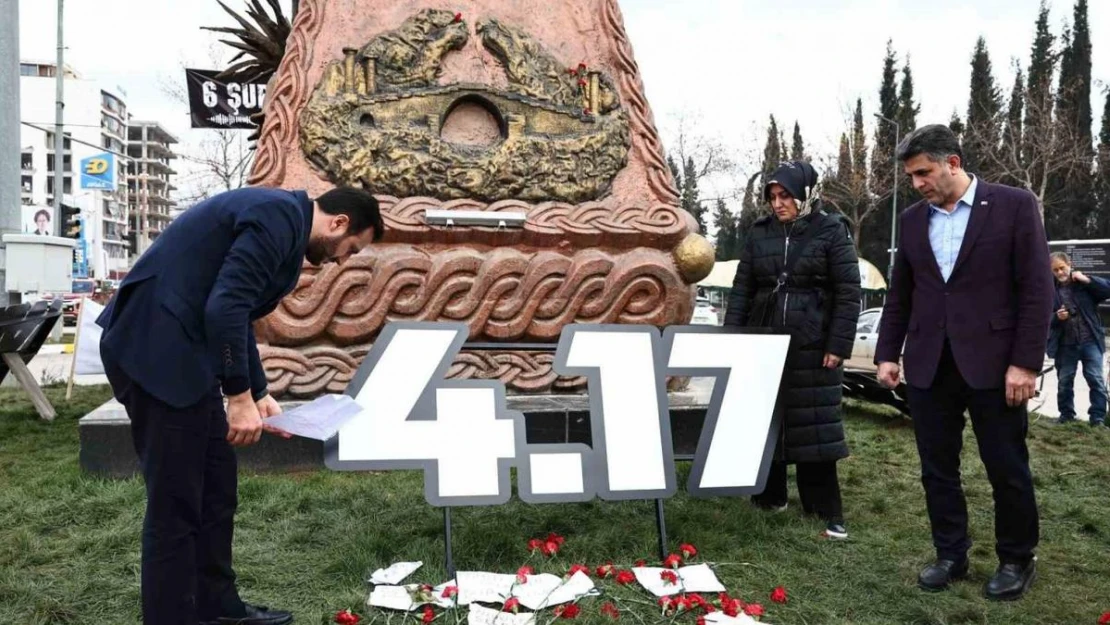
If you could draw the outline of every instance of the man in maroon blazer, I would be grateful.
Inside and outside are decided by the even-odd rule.
[[[914,130],[898,147],[898,156],[917,191],[925,198],[901,213],[899,242],[889,294],[883,312],[875,358],[880,382],[893,389],[901,378],[900,360],[904,355],[908,393],[937,559],[919,574],[919,587],[937,592],[968,573],[968,516],[959,473],[964,413],[968,411],[994,496],[996,547],[1000,565],[983,590],[989,599],[1018,599],[1028,590],[1036,575],[1034,550],[1038,542],[1038,514],[1025,439],[1028,426],[1026,403],[1033,395],[1036,377],[1043,365],[1053,302],[1053,289],[1046,237],[1036,198],[1027,191],[982,181],[964,171],[959,141],[947,126],[933,125]]]

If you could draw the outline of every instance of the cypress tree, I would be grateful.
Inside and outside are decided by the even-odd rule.
[[[803,161],[808,160],[805,153],[804,144],[800,129],[800,125],[796,121],[794,128],[790,159],[796,161],[800,160]]]
[[[991,162],[989,154],[998,149],[1001,142],[1001,116],[1002,106],[1001,95],[993,77],[992,67],[985,39],[980,36],[972,56],[971,67],[970,93],[966,126],[966,139],[963,143],[965,158],[965,168],[990,181],[998,181],[998,168]]]

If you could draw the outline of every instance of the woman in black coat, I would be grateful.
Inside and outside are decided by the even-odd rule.
[[[725,325],[789,328],[793,337],[783,377],[784,424],[765,491],[751,500],[765,509],[780,510],[787,506],[787,464],[796,464],[798,490],[804,512],[819,515],[826,523],[825,537],[847,538],[835,462],[848,456],[841,411],[843,373],[842,362],[851,357],[861,298],[859,263],[845,218],[822,210],[816,197],[817,173],[808,162],[788,162],[779,167],[764,186],[763,195],[773,213],[756,221],[746,238],[728,304]],[[788,278],[780,285],[788,254],[797,258]]]

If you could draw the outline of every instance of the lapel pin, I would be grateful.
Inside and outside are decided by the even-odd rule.
[[[986,201],[981,201],[981,205],[985,205],[984,206],[988,204],[988,202]]]

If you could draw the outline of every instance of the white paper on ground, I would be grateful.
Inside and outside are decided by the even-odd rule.
[[[434,603],[438,606],[444,608],[448,608],[455,607],[456,603],[456,598],[447,597],[443,597],[443,593],[448,586],[457,586],[454,579],[434,587],[433,592]]]
[[[664,581],[661,577],[662,571],[671,570],[658,567],[643,567],[641,568],[633,568],[632,571],[640,585],[646,589],[657,597],[662,597],[674,595],[683,592],[683,588],[680,577],[676,584],[672,584]],[[679,571],[674,571],[677,575]]]
[[[410,611],[415,609],[419,606],[414,602],[410,593],[411,591],[409,587],[399,586],[377,585],[372,591],[368,600],[368,605],[372,606],[392,609],[397,610]]]
[[[646,589],[657,597],[663,597],[688,592],[725,592],[726,588],[720,583],[712,569],[706,564],[699,564],[673,569],[667,569],[656,567],[632,568],[638,582]],[[677,584],[670,584],[662,579],[661,574],[667,570],[673,570],[678,577]]]
[[[534,625],[535,621],[535,613],[519,613],[517,614],[495,610],[478,605],[470,605],[469,610],[468,624],[473,625]]]
[[[710,567],[706,564],[699,564],[682,567],[678,571],[681,585],[686,592],[707,593],[718,592],[725,592],[726,588],[722,585]]]
[[[528,575],[526,583],[516,585],[513,589],[513,595],[520,600],[521,605],[532,610],[537,610],[571,602],[583,597],[600,594],[589,576],[579,571],[567,580],[550,574]]]
[[[373,572],[369,580],[370,584],[381,585],[395,585],[399,583],[421,567],[423,562],[400,562],[393,564],[385,569],[378,569]]]
[[[484,572],[461,572],[457,573],[458,601],[459,605],[467,605],[475,601],[487,603],[502,603],[511,595],[516,579],[516,575],[499,574]]]
[[[766,623],[757,621],[753,618],[743,613],[739,614],[735,617],[728,616],[722,612],[714,612],[705,615],[705,622],[710,625],[748,625],[752,624],[761,625],[770,625]]]
[[[334,436],[344,424],[361,412],[362,408],[353,398],[344,394],[323,395],[313,401],[264,420],[264,424],[283,430],[296,436],[324,441]]]

